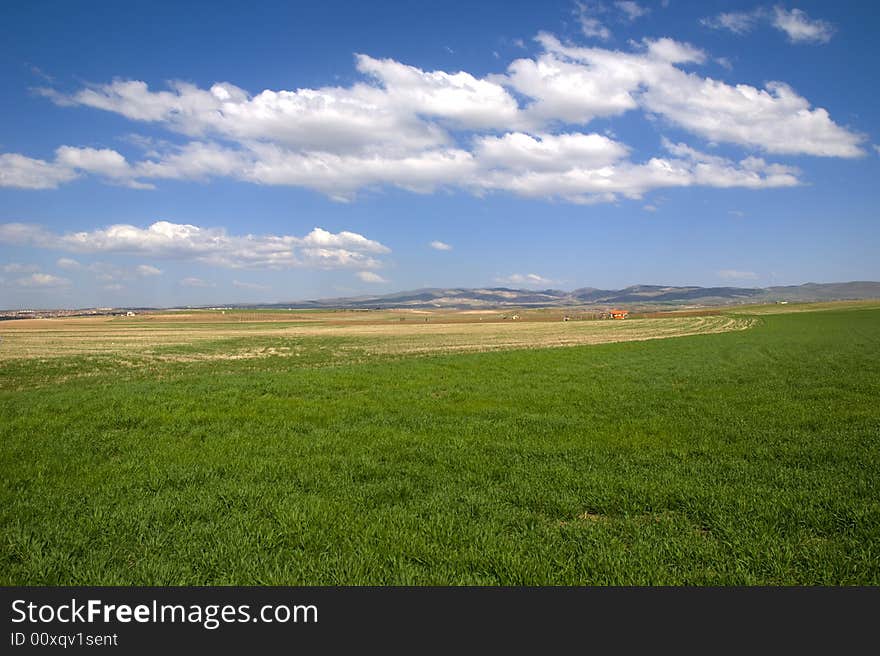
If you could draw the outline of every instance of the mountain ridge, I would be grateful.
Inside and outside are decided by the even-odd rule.
[[[504,287],[448,288],[433,287],[382,294],[274,303],[237,303],[227,307],[279,307],[329,309],[486,309],[496,307],[547,307],[628,305],[665,307],[686,305],[719,306],[749,303],[880,299],[880,282],[868,281],[853,281],[842,283],[807,283],[799,285],[747,288],[724,286],[715,287],[660,285],[634,285],[618,290],[613,290],[585,287],[568,291],[553,289],[535,290]]]

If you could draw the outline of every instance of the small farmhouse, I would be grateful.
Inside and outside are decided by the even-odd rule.
[[[611,309],[609,312],[610,318],[619,320],[626,319],[629,313],[627,310],[617,309]]]

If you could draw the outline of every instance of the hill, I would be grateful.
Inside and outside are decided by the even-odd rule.
[[[646,307],[717,306],[769,302],[802,302],[880,298],[880,282],[858,281],[842,283],[809,283],[797,286],[781,286],[762,288],[638,285],[618,290],[583,288],[567,291],[550,289],[542,290],[526,290],[503,287],[481,288],[426,288],[381,295],[371,295],[258,305],[262,307],[369,309],[413,308],[485,309],[499,307],[532,307],[605,306],[618,305]],[[238,304],[231,307],[258,307],[250,304]]]

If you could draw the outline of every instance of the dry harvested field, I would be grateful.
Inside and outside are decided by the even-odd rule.
[[[207,359],[239,359],[296,355],[307,342],[329,337],[367,354],[397,354],[495,350],[552,347],[657,339],[747,329],[755,319],[720,315],[618,320],[561,320],[561,314],[535,311],[512,318],[515,312],[356,312],[195,312],[146,314],[132,317],[68,318],[11,321],[0,323],[0,360],[46,359],[70,356],[132,356],[142,360],[193,361]]]

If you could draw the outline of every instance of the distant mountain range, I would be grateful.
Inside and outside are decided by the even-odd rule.
[[[401,308],[424,309],[440,308],[459,309],[485,309],[499,307],[520,307],[607,306],[620,305],[629,308],[715,306],[751,303],[847,300],[880,298],[880,282],[860,281],[844,283],[808,284],[796,286],[782,286],[761,288],[638,285],[616,290],[581,288],[569,292],[551,289],[537,291],[501,287],[489,288],[429,288],[386,294],[271,304],[237,304],[230,307],[269,307],[363,309],[386,309]]]

